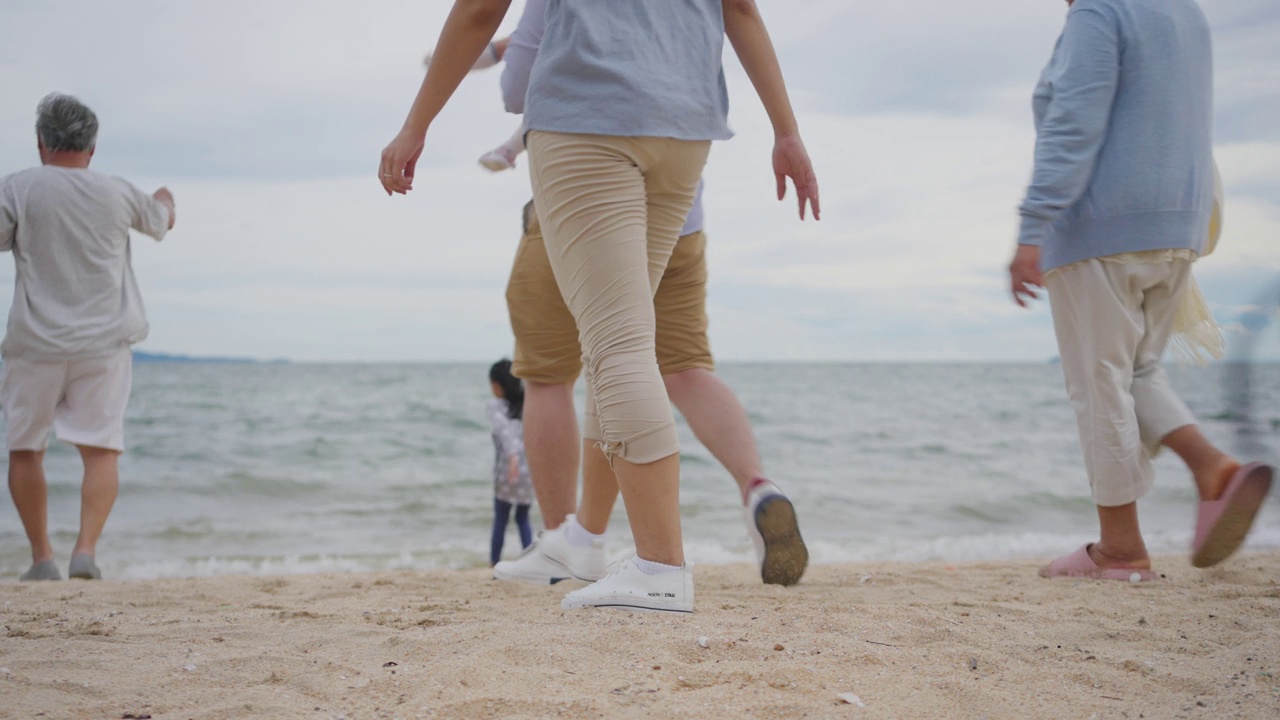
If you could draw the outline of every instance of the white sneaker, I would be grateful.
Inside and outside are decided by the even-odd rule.
[[[562,608],[568,610],[592,607],[606,607],[638,610],[692,613],[694,606],[694,591],[692,565],[686,562],[680,569],[653,575],[646,575],[636,566],[630,557],[614,565],[607,576],[591,585],[569,593],[562,599]]]
[[[501,580],[513,580],[541,584],[554,584],[563,580],[574,579],[593,582],[603,577],[606,571],[606,561],[603,542],[597,539],[589,546],[575,546],[566,539],[563,525],[557,529],[542,531],[520,557],[514,560],[498,562],[493,569],[493,578]],[[572,520],[572,514],[566,523]]]
[[[491,172],[499,172],[515,168],[515,157],[511,155],[509,149],[504,146],[501,146],[482,155],[478,161],[480,165]]]
[[[755,550],[763,582],[767,584],[794,585],[799,581],[807,566],[808,552],[800,533],[794,507],[778,487],[766,480],[750,490],[745,511],[746,525]]]

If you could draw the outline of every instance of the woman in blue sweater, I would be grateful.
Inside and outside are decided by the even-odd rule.
[[[1136,580],[1155,578],[1138,523],[1137,501],[1154,483],[1151,458],[1163,446],[1175,451],[1190,468],[1201,499],[1191,561],[1199,568],[1219,563],[1240,546],[1271,484],[1273,469],[1259,463],[1242,465],[1212,445],[1199,430],[1189,409],[1175,394],[1160,364],[1188,286],[1192,262],[1205,251],[1213,202],[1214,169],[1211,149],[1212,61],[1209,27],[1195,0],[1070,0],[1066,25],[1032,98],[1037,132],[1034,173],[1021,209],[1020,243],[1010,269],[1014,299],[1020,305],[1037,296],[1035,287],[1047,287],[1069,396],[1077,416],[1080,439],[1100,523],[1101,539],[1055,561],[1040,571],[1043,576]]]

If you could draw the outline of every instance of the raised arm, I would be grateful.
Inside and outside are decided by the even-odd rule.
[[[158,241],[163,240],[169,230],[174,227],[176,216],[173,196],[167,188],[160,188],[150,195],[123,179],[117,178],[129,200],[132,213],[131,228]]]
[[[491,40],[507,11],[511,0],[456,0],[442,31],[426,75],[400,133],[383,151],[379,169],[379,179],[388,195],[395,193],[403,194],[411,190],[416,163],[422,151],[427,130]]]
[[[764,106],[775,132],[773,160],[778,200],[784,199],[786,191],[786,178],[790,177],[795,186],[800,216],[804,219],[806,203],[811,204],[815,220],[820,218],[820,209],[818,184],[801,137],[774,48],[754,0],[722,0],[726,35]]]
[[[154,198],[163,205],[168,208],[169,216],[167,229],[173,229],[176,223],[176,206],[174,198],[171,192],[167,188],[163,187],[154,192],[152,196]]]

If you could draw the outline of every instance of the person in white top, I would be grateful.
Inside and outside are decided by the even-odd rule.
[[[102,576],[95,562],[95,548],[118,492],[118,457],[123,451],[124,414],[131,387],[132,345],[147,337],[148,323],[130,263],[130,228],[160,241],[177,219],[172,194],[164,187],[149,196],[126,181],[89,170],[98,131],[98,117],[74,97],[54,93],[38,103],[36,130],[41,165],[0,178],[0,251],[12,251],[16,269],[14,298],[0,352],[3,358],[0,400],[4,411],[9,462],[8,485],[31,545],[33,564],[21,580],[56,580],[61,578],[47,532],[47,490],[42,459],[51,428],[62,441],[76,445],[84,463],[80,533],[72,552],[69,576],[93,580]]]

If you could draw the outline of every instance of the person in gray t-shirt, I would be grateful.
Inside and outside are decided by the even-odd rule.
[[[71,96],[52,94],[40,101],[36,128],[41,165],[0,179],[0,251],[12,251],[16,266],[15,293],[0,354],[4,360],[0,393],[6,424],[10,490],[31,544],[33,563],[22,580],[60,580],[47,530],[47,491],[42,462],[50,428],[63,441],[78,446],[85,468],[80,533],[72,553],[69,576],[94,580],[101,576],[95,562],[96,545],[118,492],[118,456],[123,450],[123,419],[131,385],[131,345],[147,337],[148,323],[130,263],[130,229],[160,240],[175,223],[174,199],[166,188],[147,195],[124,180],[89,170],[99,125],[94,112]]]

